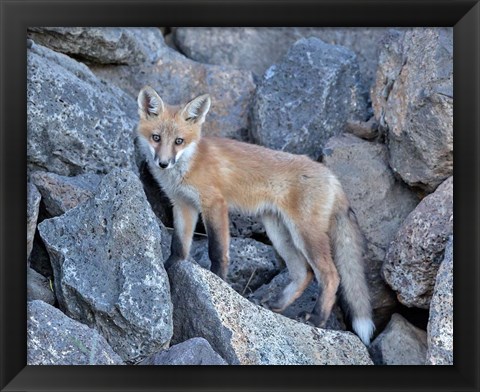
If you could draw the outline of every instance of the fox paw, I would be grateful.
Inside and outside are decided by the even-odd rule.
[[[281,313],[284,309],[279,303],[280,302],[276,299],[271,299],[265,302],[265,307],[266,307],[270,310],[277,313]]]
[[[248,298],[249,301],[254,304],[259,306],[263,306],[261,299],[254,297],[250,297],[252,298]]]
[[[322,328],[326,325],[326,320],[322,320],[322,318],[318,315],[314,313],[303,311],[297,316],[297,321],[301,322],[314,327],[318,327]]]
[[[303,311],[299,313],[296,318],[297,321],[300,322],[311,325],[311,322],[309,321],[311,317],[311,313],[306,311]]]
[[[273,297],[269,295],[267,295],[260,299],[256,298],[251,300],[251,301],[260,306],[264,308],[277,313],[281,313],[284,310],[279,303],[279,298]]]

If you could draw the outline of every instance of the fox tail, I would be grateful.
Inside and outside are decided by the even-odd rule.
[[[369,290],[366,279],[363,262],[363,237],[353,210],[348,205],[336,213],[331,230],[332,244],[332,248],[336,265],[341,279],[340,286],[344,301],[347,306],[353,329],[365,345],[369,345],[375,326],[372,320],[372,311]]]

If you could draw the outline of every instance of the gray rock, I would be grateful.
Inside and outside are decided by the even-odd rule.
[[[226,361],[212,349],[208,341],[203,338],[193,338],[175,345],[148,358],[140,363],[140,365],[227,365]]]
[[[371,117],[368,121],[364,122],[358,121],[348,121],[346,127],[346,132],[350,133],[363,139],[369,140],[373,140],[373,141],[381,139],[381,134],[379,128],[379,126],[374,117]]]
[[[284,316],[299,321],[303,321],[302,315],[304,312],[311,313],[318,297],[319,290],[317,281],[314,279],[299,298],[297,299],[281,313]],[[263,285],[247,297],[250,301],[256,304],[263,304],[276,297],[287,285],[291,280],[287,269],[284,269],[268,283]],[[325,329],[342,330],[348,329],[345,324],[343,314],[338,304],[333,307],[332,313],[325,326]]]
[[[159,28],[105,27],[28,27],[27,36],[36,42],[55,51],[63,53],[85,61],[104,64],[137,64],[147,62],[153,62],[158,59],[160,46],[164,43],[162,32]]]
[[[385,258],[386,249],[398,230],[401,224],[418,203],[417,198],[404,185],[397,181],[388,165],[388,153],[386,147],[382,144],[369,142],[348,134],[331,138],[327,143],[324,149],[324,163],[338,177],[355,213],[362,232],[366,240],[366,271],[372,297],[373,309],[390,308],[396,304],[394,296],[381,277],[380,271]],[[388,320],[390,316],[382,312],[380,316],[386,315]]]
[[[315,159],[320,157],[325,142],[332,136],[340,134],[344,129],[348,120],[367,120],[367,103],[364,88],[360,83],[358,63],[353,52],[343,47],[327,44],[316,38],[298,40],[280,62],[268,69],[256,92],[253,107],[251,136],[255,142],[273,149],[308,155]]]
[[[34,239],[32,251],[29,258],[28,262],[28,266],[35,270],[35,271],[48,278],[53,280],[53,271],[48,253],[38,232],[37,232]]]
[[[372,364],[366,348],[356,336],[350,333],[314,328],[279,315],[251,303],[233,290],[220,278],[190,261],[180,261],[169,270],[172,288],[172,299],[174,306],[174,342],[180,342],[195,337],[203,337],[208,341],[214,350],[218,353],[230,364],[270,365],[295,364]]]
[[[63,175],[78,175],[86,172],[95,173],[105,173],[115,167],[134,167],[134,149],[132,132],[135,126],[136,112],[136,102],[118,89],[106,85],[93,75],[87,67],[64,55],[35,44],[27,53],[27,167],[31,170],[48,171]]]
[[[198,63],[187,58],[170,48],[164,45],[161,51],[159,59],[154,65],[147,64],[139,66],[92,67],[93,72],[107,82],[120,87],[132,97],[136,99],[141,88],[148,84],[157,91],[165,103],[173,105],[184,104],[198,95],[207,93],[211,96],[212,104],[202,129],[205,135],[220,136],[243,139],[249,126],[248,117],[251,101],[255,87],[252,76],[250,72],[227,67],[207,65]]]
[[[260,76],[273,64],[279,61],[293,43],[301,38],[316,37],[330,44],[345,46],[357,54],[362,77],[366,84],[370,85],[374,79],[378,57],[377,53],[379,42],[385,33],[386,28],[360,28],[350,27],[346,28],[278,27],[180,27],[175,30],[175,43],[188,57],[200,62],[221,65],[229,65],[249,70]]]
[[[230,263],[227,277],[227,281],[233,289],[242,295],[247,295],[255,290],[263,284],[270,281],[275,275],[279,273],[282,267],[282,262],[278,261],[273,247],[248,238],[231,238],[229,251],[230,257]],[[203,267],[209,269],[211,264],[208,255],[208,243],[207,238],[194,242],[191,254],[194,260],[198,262]]]
[[[236,237],[246,237],[259,236],[266,237],[266,232],[262,222],[255,217],[233,212],[229,212],[229,218],[230,226],[229,228],[231,236]]]
[[[55,302],[55,296],[50,286],[50,281],[42,275],[37,272],[31,268],[27,268],[27,301],[40,300],[53,306]]]
[[[39,207],[41,199],[41,195],[36,187],[33,183],[29,182],[27,184],[27,261],[31,253],[33,246],[34,238],[36,230],[39,211]]]
[[[385,262],[382,269],[383,276],[392,289],[396,291],[398,300],[406,306],[413,306],[425,309],[429,308],[438,269],[442,260],[448,238],[453,232],[453,177],[452,176],[438,187],[434,193],[424,198],[415,209],[406,218],[389,247],[386,254]]]
[[[191,258],[203,268],[210,270],[211,266],[211,262],[209,258],[208,249],[208,240],[205,238],[193,238],[190,254]]]
[[[451,236],[448,241],[445,251],[444,258],[440,266],[436,279],[433,296],[431,301],[430,308],[429,320],[427,328],[428,338],[428,347],[426,363],[432,365],[453,365],[453,236]]]
[[[166,45],[178,52],[182,52],[181,51],[177,46],[174,39],[174,34],[171,32],[164,36],[164,40]]]
[[[27,303],[27,365],[120,365],[124,362],[112,349],[104,338],[96,331],[68,317],[59,310],[38,299]]]
[[[375,85],[372,89],[372,103],[377,120],[386,129],[391,167],[398,173],[407,184],[421,188],[431,193],[440,183],[453,174],[453,28],[414,28],[405,32],[393,31],[385,38],[380,55]]]
[[[31,178],[39,190],[42,196],[44,205],[47,213],[52,217],[61,215],[70,209],[87,200],[93,196],[96,191],[103,176],[91,173],[87,173],[72,177],[58,175],[54,173],[36,171],[31,174]]]
[[[58,217],[43,221],[39,226],[39,232],[47,248],[54,269],[55,289],[60,306],[67,315],[99,330],[116,352],[125,360],[131,363],[168,346],[172,333],[172,310],[168,278],[163,266],[162,243],[164,236],[147,201],[138,177],[130,171],[115,169],[104,177],[95,196],[73,209]]]
[[[391,320],[383,332],[379,334],[369,347],[369,351],[373,360],[376,365],[423,365],[425,361],[427,349],[427,335],[425,331],[416,327],[411,324],[399,314],[393,314]]]

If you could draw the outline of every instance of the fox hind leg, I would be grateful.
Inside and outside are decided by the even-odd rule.
[[[318,225],[313,223],[305,225],[310,230],[300,230],[291,223],[288,226],[292,238],[295,244],[296,248],[300,249],[312,270],[316,278],[319,285],[318,296],[316,303],[311,314],[307,314],[306,319],[312,324],[319,327],[325,326],[336,300],[336,295],[340,282],[340,278],[336,267],[333,261],[331,252],[330,241],[327,234],[319,232]]]
[[[340,278],[337,270],[332,258],[331,253],[329,239],[327,235],[322,235],[318,240],[318,252],[315,257],[309,259],[316,278],[319,285],[319,292],[318,297],[309,320],[314,326],[324,327],[330,316],[331,312],[336,300],[336,295],[340,282]]]
[[[277,216],[266,214],[262,218],[267,234],[276,250],[286,263],[292,281],[285,287],[278,297],[268,302],[267,305],[270,309],[276,312],[281,312],[301,295],[313,278],[313,273],[302,253],[295,247],[293,240],[286,226]]]

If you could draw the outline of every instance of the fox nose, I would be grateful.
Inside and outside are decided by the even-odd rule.
[[[164,169],[165,168],[167,167],[169,163],[167,162],[159,162],[159,166]]]

